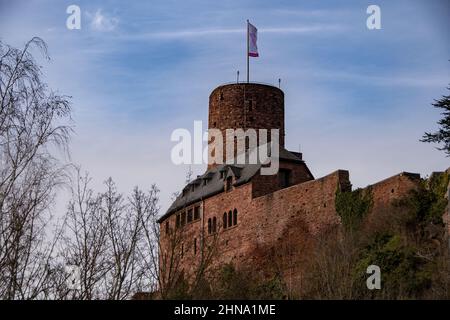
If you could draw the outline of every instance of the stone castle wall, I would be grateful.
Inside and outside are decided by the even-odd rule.
[[[335,199],[337,190],[348,191],[350,187],[348,171],[339,170],[322,178],[301,183],[265,195],[254,197],[254,189],[259,186],[257,180],[234,188],[228,192],[224,192],[186,208],[186,210],[199,206],[201,210],[200,219],[180,227],[183,239],[180,245],[183,251],[180,267],[189,278],[196,273],[202,254],[202,244],[213,245],[215,252],[209,268],[219,267],[231,262],[236,268],[250,270],[266,277],[276,273],[282,274],[287,283],[298,283],[302,277],[303,268],[311,254],[316,241],[340,225],[340,217],[336,214]],[[415,188],[420,180],[418,175],[402,173],[368,187],[372,193],[373,198],[372,215],[385,211],[397,200],[408,194],[411,189]],[[223,214],[237,209],[237,224],[223,229]],[[169,222],[171,228],[175,227],[176,213],[161,223],[163,251],[168,244],[164,230],[165,223]],[[208,220],[216,218],[216,232],[208,233]]]

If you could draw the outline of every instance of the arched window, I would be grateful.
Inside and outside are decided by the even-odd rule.
[[[227,227],[227,214],[228,213],[224,212],[223,217],[223,228],[226,229]]]
[[[237,209],[234,209],[233,214],[233,225],[237,225],[237,213],[238,215]]]
[[[228,214],[228,226],[231,227],[232,225],[232,211],[230,210]]]
[[[213,233],[216,233],[217,229],[217,224],[216,217],[213,217],[212,230]]]
[[[212,230],[211,219],[210,217],[208,220],[208,234],[211,234]]]

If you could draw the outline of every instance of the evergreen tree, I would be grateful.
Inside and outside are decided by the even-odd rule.
[[[448,96],[443,96],[440,100],[436,100],[432,105],[437,108],[443,109],[442,116],[443,114],[443,118],[438,121],[439,128],[437,132],[431,133],[426,132],[423,136],[421,140],[422,142],[443,143],[443,147],[437,149],[444,151],[450,157],[450,95],[446,95]],[[450,90],[450,86],[448,89]]]

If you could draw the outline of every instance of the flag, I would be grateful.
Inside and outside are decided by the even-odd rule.
[[[248,56],[253,57],[257,57],[259,56],[258,52],[257,43],[257,28],[250,23],[248,21],[248,37],[249,45],[248,52]]]

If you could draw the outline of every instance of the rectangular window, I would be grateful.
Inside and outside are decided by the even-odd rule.
[[[165,228],[166,235],[167,234],[169,234],[169,227],[170,229],[169,221],[166,221]]]
[[[200,206],[196,206],[194,209],[194,220],[196,220],[200,219]]]
[[[198,253],[197,252],[197,240],[198,239],[194,238],[194,254]]]
[[[176,216],[176,228],[179,228],[180,226],[180,216],[178,213]]]
[[[182,212],[181,215],[181,226],[184,226],[186,223],[186,212]]]
[[[227,177],[226,182],[226,191],[230,191],[232,188],[232,177],[230,176],[231,177]]]
[[[187,221],[188,223],[192,222],[193,218],[193,209],[189,209],[187,215]]]
[[[281,188],[285,188],[290,186],[290,170],[286,169],[280,169],[279,172],[279,185]]]

